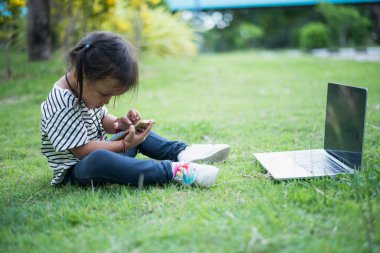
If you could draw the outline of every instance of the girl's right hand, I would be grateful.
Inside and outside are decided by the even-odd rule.
[[[134,147],[138,145],[144,141],[147,137],[152,129],[153,125],[153,121],[150,121],[146,128],[141,132],[137,133],[135,130],[135,128],[132,124],[129,128],[129,132],[128,134],[124,139],[124,141],[128,143],[130,148]]]

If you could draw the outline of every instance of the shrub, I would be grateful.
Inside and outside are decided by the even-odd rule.
[[[300,29],[299,41],[300,45],[301,48],[304,49],[308,50],[316,48],[324,48],[329,46],[330,44],[330,32],[327,26],[321,23],[314,22],[308,24],[304,26]]]
[[[258,26],[254,24],[247,22],[242,22],[242,23],[238,25],[237,29],[238,31],[238,35],[234,37],[234,43],[237,48],[246,48],[253,47],[254,45],[255,40],[262,37],[264,33],[262,29]]]
[[[162,8],[157,8],[155,9],[147,9],[144,13],[142,21],[143,25],[141,41],[140,45],[142,50],[148,52],[160,55],[171,55],[175,56],[188,55],[194,55],[198,52],[197,43],[198,43],[195,31],[190,25],[179,20],[179,14],[173,15]]]
[[[162,7],[154,8],[150,8],[146,5],[143,5],[138,8],[131,8],[131,6],[122,6],[117,6],[118,12],[113,15],[101,28],[107,30],[115,31],[125,35],[130,40],[131,40],[138,49],[144,52],[163,56],[168,55],[176,56],[189,55],[196,55],[198,51],[197,43],[198,43],[196,34],[193,28],[180,20],[179,13],[173,15],[164,8]]]

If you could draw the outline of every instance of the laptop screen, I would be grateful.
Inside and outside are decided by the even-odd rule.
[[[361,165],[364,133],[367,96],[367,89],[329,83],[328,87],[326,113],[325,129],[324,148],[326,151],[342,162],[355,169],[359,169]]]

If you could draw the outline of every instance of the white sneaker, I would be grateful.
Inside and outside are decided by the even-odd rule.
[[[223,161],[227,160],[230,150],[230,146],[226,144],[194,144],[186,147],[186,149],[179,153],[178,158],[177,156],[178,161],[196,162],[201,163],[214,163]]]
[[[219,171],[217,167],[209,165],[205,165],[193,163],[185,162],[173,162],[174,170],[174,178],[173,180],[187,186],[194,184],[201,187],[209,187],[213,185],[216,180],[217,175]]]

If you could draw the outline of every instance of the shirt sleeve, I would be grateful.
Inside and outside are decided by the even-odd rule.
[[[46,125],[45,131],[53,146],[56,151],[63,151],[84,145],[88,142],[87,130],[81,115],[80,111],[75,109],[75,107],[69,107],[71,108],[66,108],[56,111],[51,117],[46,120]]]
[[[100,119],[103,119],[108,113],[108,109],[104,106],[102,107],[101,108],[99,113]]]

